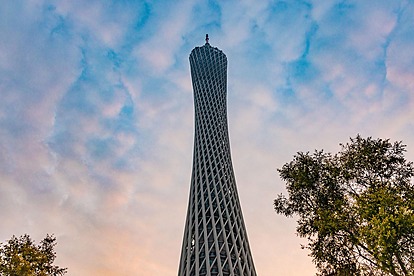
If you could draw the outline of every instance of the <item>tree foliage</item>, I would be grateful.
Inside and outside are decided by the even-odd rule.
[[[286,183],[288,198],[281,194],[274,200],[274,206],[277,213],[298,218],[297,232],[299,236],[308,238],[308,243],[305,247],[311,251],[310,255],[317,267],[319,275],[414,275],[414,186],[411,180],[414,174],[413,164],[405,159],[406,146],[399,142],[392,143],[388,140],[365,138],[358,136],[342,146],[342,150],[334,155],[317,150],[312,154],[299,152],[291,162],[284,165],[279,171],[281,177]]]
[[[29,276],[56,276],[63,275],[67,272],[67,268],[61,268],[52,264],[57,256],[53,248],[56,244],[56,238],[52,235],[47,235],[37,246],[31,238],[26,234],[18,238],[14,236],[4,244],[0,244],[0,276],[18,276],[22,275]]]

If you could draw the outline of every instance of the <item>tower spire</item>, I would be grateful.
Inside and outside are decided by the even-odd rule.
[[[209,38],[207,33],[206,35],[206,39],[205,37],[206,44],[209,44]]]

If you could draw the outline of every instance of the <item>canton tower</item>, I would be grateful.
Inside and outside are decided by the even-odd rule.
[[[201,47],[194,48],[189,56],[194,97],[195,115],[195,127],[193,163],[188,209],[187,213],[178,276],[228,276],[257,276],[253,262],[239,200],[232,165],[228,132],[226,102],[227,84],[227,59],[225,54],[217,48],[210,45],[206,34],[206,43]]]

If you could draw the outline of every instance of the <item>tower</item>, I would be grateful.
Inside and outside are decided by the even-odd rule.
[[[210,46],[207,34],[205,46],[194,48],[189,56],[194,96],[195,118],[195,126],[193,164],[188,208],[178,276],[228,276],[244,275],[251,276],[256,275],[238,196],[234,174],[232,166],[228,132],[226,103],[227,83],[227,59],[225,54],[217,48]]]

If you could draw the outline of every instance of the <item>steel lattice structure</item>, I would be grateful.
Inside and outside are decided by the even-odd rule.
[[[207,35],[205,46],[194,48],[189,56],[194,95],[195,117],[195,127],[193,165],[188,208],[178,276],[217,275],[240,275],[255,276],[256,274],[254,266],[238,196],[231,158],[227,120],[226,100],[227,80],[227,57],[220,49],[210,46]]]

